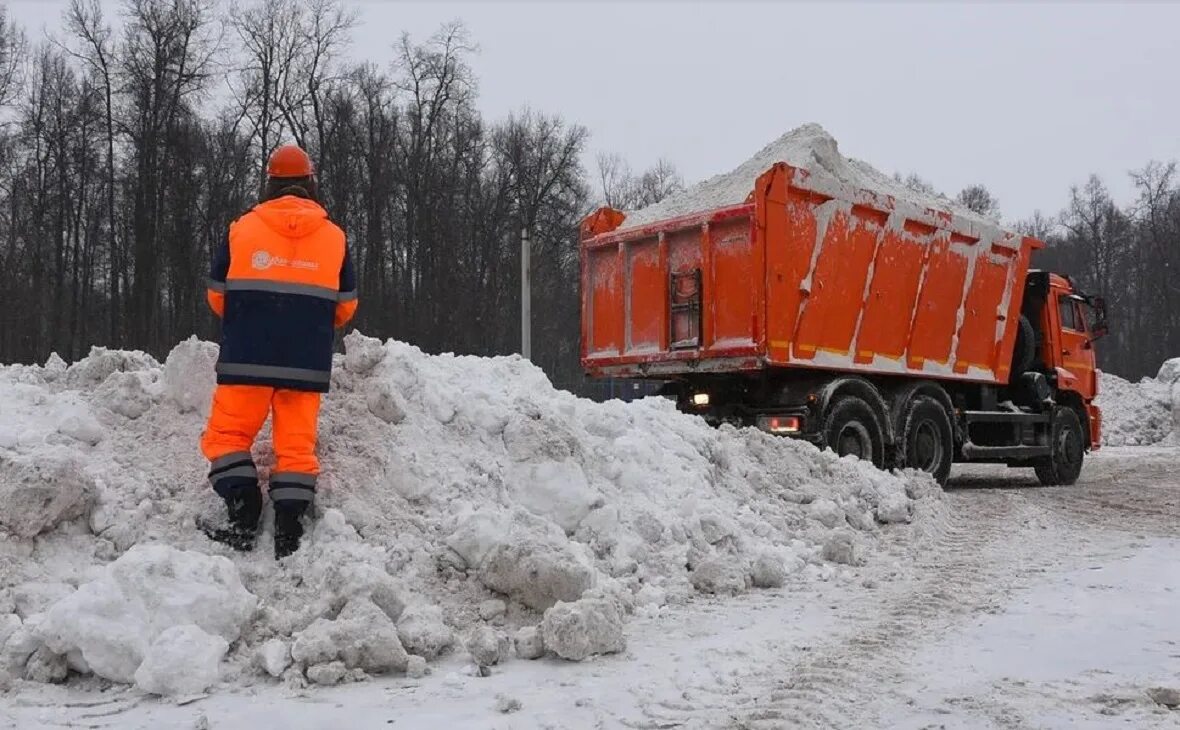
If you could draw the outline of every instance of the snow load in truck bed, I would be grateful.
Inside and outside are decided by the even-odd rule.
[[[924,193],[911,189],[860,160],[845,158],[839,151],[837,142],[821,125],[809,123],[789,131],[731,171],[708,179],[650,206],[628,214],[622,228],[632,228],[667,219],[741,203],[752,192],[756,179],[776,163],[781,162],[808,170],[813,177],[842,183],[853,188],[890,196],[920,208],[943,210],[989,228],[995,227],[997,223],[943,196]]]
[[[918,530],[942,513],[940,494],[928,478],[888,475],[856,461],[753,430],[712,429],[660,399],[599,404],[554,389],[541,371],[523,359],[430,356],[407,344],[379,341],[353,333],[337,361],[319,427],[323,477],[317,517],[300,553],[276,565],[265,531],[254,554],[237,554],[200,536],[193,520],[223,509],[205,483],[206,464],[195,448],[213,385],[217,346],[193,339],[176,346],[164,365],[141,353],[100,350],[69,366],[55,356],[45,367],[0,367],[0,674],[46,681],[88,672],[161,694],[189,695],[228,677],[248,683],[271,674],[292,683],[331,682],[411,668],[408,652],[432,660],[451,651],[465,657],[463,637],[478,626],[490,627],[467,646],[486,663],[506,658],[499,638],[523,626],[542,625],[518,650],[532,656],[541,646],[568,659],[622,648],[618,616],[658,611],[699,591],[723,594],[844,575],[877,556],[883,530]],[[268,432],[254,450],[264,478],[275,461]],[[176,672],[177,657],[192,658],[185,672]]]

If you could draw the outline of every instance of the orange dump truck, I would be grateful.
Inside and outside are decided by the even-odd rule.
[[[1094,403],[1097,385],[1093,340],[1105,332],[1103,302],[1080,294],[1066,277],[1030,269],[1030,255],[1044,244],[984,223],[810,174],[807,170],[778,162],[758,178],[745,202],[631,227],[622,212],[604,207],[586,218],[581,227],[582,314],[582,363],[590,376],[656,379],[684,412],[700,414],[713,424],[730,423],[801,438],[881,466],[920,468],[944,482],[954,461],[990,462],[1033,468],[1045,484],[1070,484],[1077,479],[1085,453],[1100,444],[1101,415]]]

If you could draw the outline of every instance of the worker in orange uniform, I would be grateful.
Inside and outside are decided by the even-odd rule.
[[[313,164],[306,152],[294,144],[278,147],[269,158],[266,183],[261,202],[231,225],[227,242],[214,254],[208,286],[208,303],[222,321],[221,349],[217,367],[217,386],[207,427],[200,440],[202,451],[211,463],[209,479],[214,490],[227,502],[228,527],[201,526],[210,537],[240,550],[253,549],[264,503],[250,447],[269,414],[273,413],[273,440],[277,463],[269,478],[269,496],[275,511],[274,545],[276,560],[297,551],[303,532],[302,517],[314,501],[319,466],[315,453],[320,396],[329,389],[335,328],[345,326],[358,308],[355,275],[344,232],[332,222],[318,200]]]

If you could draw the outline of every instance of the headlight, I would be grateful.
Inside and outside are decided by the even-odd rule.
[[[694,393],[691,400],[695,406],[708,406],[710,402],[710,395],[706,392]]]

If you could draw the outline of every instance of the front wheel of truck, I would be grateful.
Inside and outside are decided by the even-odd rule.
[[[1053,413],[1051,433],[1051,453],[1034,464],[1035,473],[1042,484],[1048,486],[1071,485],[1075,483],[1080,475],[1085,451],[1084,434],[1077,414],[1071,407],[1057,406]]]
[[[822,431],[825,445],[840,456],[851,455],[871,463],[878,468],[884,468],[884,439],[881,426],[871,407],[861,398],[849,395],[838,398],[830,407],[824,420]]]

